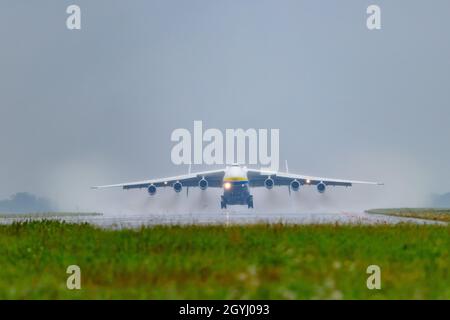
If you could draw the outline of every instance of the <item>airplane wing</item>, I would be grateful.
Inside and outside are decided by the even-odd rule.
[[[206,171],[171,177],[154,179],[141,181],[131,182],[111,185],[95,186],[91,188],[98,189],[118,187],[125,189],[146,188],[153,184],[156,187],[172,187],[174,183],[179,182],[186,187],[191,187],[198,186],[199,181],[204,178],[208,183],[208,187],[222,187],[222,183],[225,171],[223,170],[214,170],[210,171]]]
[[[264,183],[266,179],[270,177],[273,181],[274,185],[283,186],[289,186],[292,181],[296,180],[302,185],[317,185],[322,182],[327,186],[344,186],[349,187],[355,184],[384,185],[383,183],[377,182],[360,181],[352,180],[347,180],[330,178],[309,176],[289,173],[285,172],[279,172],[262,170],[248,169],[247,173],[249,181],[250,186],[255,187],[260,187],[265,185]]]

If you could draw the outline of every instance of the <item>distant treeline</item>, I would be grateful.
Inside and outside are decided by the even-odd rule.
[[[432,196],[431,203],[432,207],[443,208],[450,208],[450,193],[444,193],[446,194],[434,195]]]
[[[25,192],[20,192],[11,196],[10,199],[0,200],[0,213],[15,213],[46,212],[57,211],[54,205],[49,199],[35,196],[35,195]]]

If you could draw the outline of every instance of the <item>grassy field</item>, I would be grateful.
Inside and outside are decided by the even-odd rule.
[[[111,298],[131,299],[197,298],[240,299],[244,298],[309,299],[378,299],[387,298],[406,299],[410,298],[423,299],[435,298],[450,299],[450,227],[405,224],[393,226],[389,225],[368,226],[316,225],[294,226],[279,225],[225,226],[160,226],[135,230],[102,230],[86,224],[69,224],[52,221],[33,221],[0,226],[0,299],[66,299]],[[82,290],[67,290],[66,285],[66,267],[73,264],[80,266],[82,274]],[[381,267],[382,290],[368,290],[366,268],[373,263]]]
[[[433,220],[437,221],[450,222],[450,209],[423,208],[394,208],[390,209],[376,209],[368,210],[367,213],[378,214],[382,214],[403,217],[417,218],[422,219]]]
[[[43,212],[41,213],[0,213],[0,218],[42,218],[61,217],[92,216],[99,216],[103,214],[101,213],[91,213],[79,212],[81,213],[73,212]]]

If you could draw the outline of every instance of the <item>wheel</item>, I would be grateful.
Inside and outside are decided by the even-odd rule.
[[[247,200],[248,208],[254,208],[253,203],[253,196],[249,196]]]
[[[221,202],[221,209],[226,209],[227,207],[227,206],[226,202],[222,201]]]

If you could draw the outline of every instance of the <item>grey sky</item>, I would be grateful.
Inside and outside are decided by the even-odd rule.
[[[450,89],[450,2],[446,0],[424,1],[316,1],[260,1],[180,1],[41,1],[1,0],[0,5],[0,197],[4,198],[17,191],[27,191],[50,196],[61,195],[54,190],[64,188],[66,196],[75,195],[69,205],[77,205],[77,197],[89,193],[89,185],[112,183],[182,173],[188,168],[174,166],[170,160],[170,133],[178,127],[192,128],[194,120],[202,120],[206,128],[280,128],[281,160],[288,159],[291,171],[324,176],[384,181],[388,184],[377,200],[401,193],[399,204],[416,204],[430,193],[450,191],[449,149]],[[65,26],[66,6],[77,3],[82,9],[82,31],[68,31]],[[382,31],[370,31],[365,27],[366,9],[369,4],[379,4],[382,10]]]

